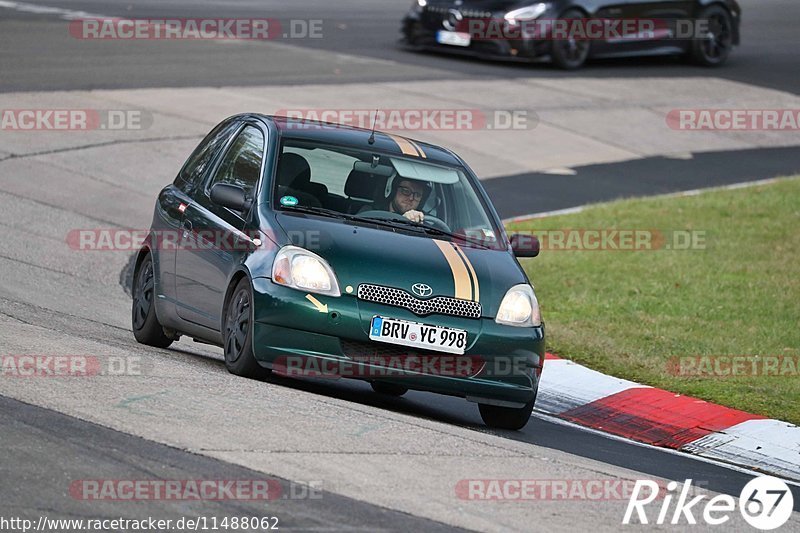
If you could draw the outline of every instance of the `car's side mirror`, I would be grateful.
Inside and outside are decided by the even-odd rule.
[[[539,255],[540,249],[540,244],[538,238],[530,233],[522,234],[515,233],[510,235],[510,241],[512,249],[516,257],[535,257]]]
[[[229,184],[219,183],[211,187],[210,196],[213,203],[239,212],[244,212],[249,211],[252,201],[248,199],[245,190],[241,187]]]

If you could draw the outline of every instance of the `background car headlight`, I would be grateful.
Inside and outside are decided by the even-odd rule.
[[[498,324],[502,324],[521,327],[532,327],[541,325],[541,316],[537,299],[532,287],[527,284],[519,284],[509,289],[503,299],[497,314],[496,321]]]
[[[517,22],[537,19],[539,17],[547,10],[548,4],[546,3],[538,3],[514,10],[505,14],[504,19],[510,24],[516,24]]]
[[[341,295],[336,277],[332,269],[325,260],[312,252],[295,246],[286,246],[278,252],[273,263],[272,278],[275,283],[300,290],[337,297]]]
[[[424,11],[424,9],[427,5],[427,0],[415,0],[414,4],[412,6],[412,11],[418,13],[420,13]]]

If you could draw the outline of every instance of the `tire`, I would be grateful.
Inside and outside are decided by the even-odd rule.
[[[374,392],[385,395],[398,397],[402,396],[407,393],[409,389],[398,385],[382,382],[372,382],[371,386]]]
[[[702,10],[696,20],[708,20],[708,32],[704,37],[695,39],[691,43],[690,57],[693,62],[699,65],[710,67],[720,66],[726,62],[733,47],[733,25],[730,13],[723,7],[719,5],[711,5]]]
[[[570,40],[554,40],[552,43],[552,48],[551,52],[553,63],[560,68],[566,70],[574,70],[583,66],[588,58],[592,44],[588,40],[578,41],[572,39]],[[585,14],[578,10],[569,10],[560,16],[561,19],[582,19],[587,18]]]
[[[165,334],[163,328],[158,321],[155,309],[155,291],[154,284],[155,278],[152,257],[149,252],[138,268],[134,277],[132,289],[132,330],[135,338],[139,343],[160,348],[165,348],[171,345],[173,340]]]
[[[533,400],[521,408],[516,408],[502,407],[485,404],[479,404],[479,409],[481,417],[486,425],[493,428],[511,430],[518,430],[523,428],[530,419],[535,400]]]
[[[236,286],[226,306],[225,319],[223,327],[223,347],[226,367],[229,372],[236,375],[253,379],[263,378],[270,374],[269,370],[261,366],[255,359],[252,348],[253,311],[251,289],[249,279],[244,277]]]

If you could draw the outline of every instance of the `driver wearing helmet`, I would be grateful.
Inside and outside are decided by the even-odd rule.
[[[422,223],[424,219],[424,213],[418,209],[424,203],[431,191],[430,185],[421,181],[404,178],[393,178],[387,185],[388,193],[385,198],[382,205],[378,202],[368,208],[388,211],[402,215],[410,221],[418,223]]]

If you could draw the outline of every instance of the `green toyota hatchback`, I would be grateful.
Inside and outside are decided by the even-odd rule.
[[[298,377],[344,377],[369,381],[376,393],[400,396],[410,389],[457,396],[478,404],[483,421],[494,428],[520,429],[528,422],[535,402],[545,354],[544,327],[534,291],[516,258],[538,255],[536,238],[507,234],[479,181],[463,160],[447,149],[394,135],[339,125],[252,114],[230,117],[215,127],[189,157],[174,182],[159,193],[149,236],[136,258],[133,282],[132,329],[138,342],[165,348],[182,335],[223,347],[227,370],[240,376],[260,377],[271,372]]]

